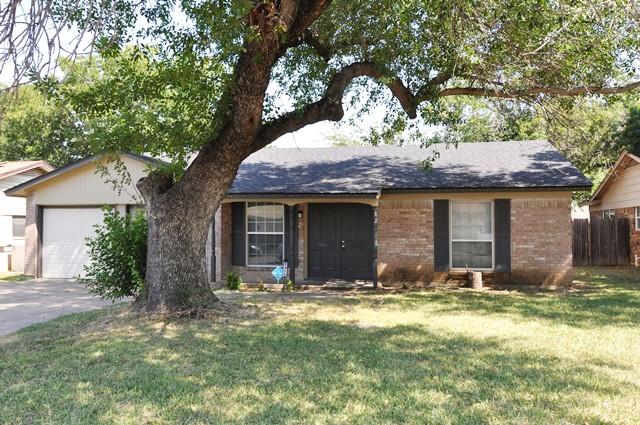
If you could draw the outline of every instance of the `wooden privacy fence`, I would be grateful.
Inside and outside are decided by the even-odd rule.
[[[585,219],[577,219],[573,221],[572,237],[573,249],[573,266],[613,266],[630,264],[630,224],[628,219],[615,217],[611,219],[592,218],[591,220]]]

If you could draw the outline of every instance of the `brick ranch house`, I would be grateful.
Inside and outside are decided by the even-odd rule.
[[[355,147],[312,149],[264,149],[249,157],[241,166],[235,181],[215,219],[215,275],[219,280],[231,269],[243,275],[244,280],[272,282],[271,269],[287,260],[293,280],[361,279],[385,282],[411,281],[430,282],[436,274],[469,269],[494,273],[500,281],[528,284],[553,285],[571,282],[572,258],[570,205],[572,191],[590,189],[591,183],[553,147],[544,141],[461,144],[456,148],[437,145],[427,150],[416,146]],[[424,170],[423,161],[433,157],[434,150],[438,152],[429,172]]]
[[[293,281],[361,280],[386,283],[429,282],[451,271],[475,270],[489,272],[501,281],[526,284],[559,285],[571,282],[572,258],[570,205],[572,191],[589,190],[591,183],[546,141],[465,143],[455,148],[438,144],[426,149],[415,146],[353,147],[305,149],[263,149],[245,160],[230,191],[212,221],[206,261],[213,281],[221,281],[230,270],[240,273],[246,282],[273,282],[272,269],[286,262]],[[83,239],[92,233],[92,225],[101,221],[100,207],[108,203],[124,213],[139,205],[140,199],[133,184],[117,192],[94,171],[100,156],[86,159],[6,191],[8,195],[27,197],[26,273],[44,277],[73,278],[88,260]],[[144,176],[152,159],[125,154],[121,155],[133,182]],[[430,169],[425,171],[424,160],[435,157]]]
[[[640,264],[640,157],[636,154],[624,151],[620,156],[594,193],[588,203],[591,217],[604,218],[618,217],[627,218],[630,222],[631,264]],[[638,263],[635,262],[638,257]]]

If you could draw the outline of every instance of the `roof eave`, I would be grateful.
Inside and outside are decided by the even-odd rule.
[[[462,192],[511,192],[532,191],[536,192],[549,191],[564,191],[568,192],[581,191],[586,191],[591,189],[593,185],[573,185],[569,186],[532,186],[502,187],[498,186],[492,187],[461,187],[439,188],[386,188],[382,190],[382,193],[431,193]]]
[[[226,198],[232,199],[251,198],[344,198],[375,198],[380,194],[377,192],[325,192],[321,193],[303,192],[245,192],[241,193],[227,193]]]
[[[493,187],[471,188],[460,187],[444,188],[384,188],[379,192],[323,192],[319,193],[305,192],[233,192],[226,195],[227,199],[256,198],[300,198],[311,197],[322,198],[343,197],[366,198],[373,198],[379,196],[379,193],[449,193],[468,192],[512,192],[533,191],[538,192],[549,191],[570,192],[591,190],[592,185],[573,185],[571,186],[546,186],[524,187]]]
[[[0,173],[0,179],[6,178],[39,168],[45,171],[45,173],[51,172],[56,169],[52,165],[45,161],[38,161],[20,168],[18,168],[9,172],[4,173]]]
[[[106,155],[103,153],[78,160],[64,166],[8,189],[3,192],[8,196],[21,197],[27,197],[27,190],[46,181],[48,181],[61,175],[95,161]],[[150,164],[161,164],[162,161],[152,158],[128,152],[120,152],[119,155],[126,156]]]
[[[633,160],[640,165],[640,157],[626,151],[626,150],[622,152],[617,160],[605,177],[600,183],[594,192],[589,201],[595,201],[599,197],[601,193],[608,185],[611,179],[615,177],[616,172],[621,163],[622,163],[623,159],[627,157]]]

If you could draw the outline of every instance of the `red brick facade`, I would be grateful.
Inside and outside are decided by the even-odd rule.
[[[513,283],[549,285],[560,285],[572,283],[572,242],[571,211],[570,200],[556,199],[545,200],[529,199],[513,199],[511,203],[511,265],[512,271],[510,279]]]
[[[434,274],[433,263],[433,200],[380,200],[378,210],[378,229],[377,233],[378,247],[378,273],[380,281],[419,281],[426,282],[430,281]]]
[[[570,200],[569,195],[565,198],[547,199],[511,199],[511,273],[500,277],[500,281],[517,284],[552,285],[570,284],[572,277],[572,260]],[[433,201],[428,199],[422,200],[400,200],[383,198],[378,201],[377,242],[377,268],[378,278],[383,284],[405,282],[431,282],[434,277]],[[241,273],[246,282],[264,281],[272,284],[271,269],[231,266],[231,204],[224,204],[217,215],[216,235],[218,270],[218,278],[223,280],[227,271],[234,270]],[[296,280],[300,282],[305,279],[306,231],[307,208],[305,204],[298,204],[305,218],[298,221],[298,247],[299,265],[296,270]]]

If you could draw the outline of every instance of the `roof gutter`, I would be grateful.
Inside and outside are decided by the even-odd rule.
[[[345,193],[347,192],[337,193],[326,192],[322,193],[302,192],[279,193],[273,192],[268,193],[252,192],[244,192],[242,193],[228,193],[226,196],[227,199],[236,199],[252,197],[253,198],[299,198],[303,197],[316,198],[357,198],[374,199],[378,198],[380,192],[364,193]]]
[[[384,188],[375,192],[365,192],[361,193],[353,192],[342,192],[338,193],[326,192],[321,193],[305,192],[256,192],[228,193],[225,198],[230,199],[261,198],[265,199],[282,198],[352,198],[379,199],[384,193],[454,193],[477,192],[541,192],[556,191],[561,192],[590,190],[592,186],[564,186],[542,187],[494,187],[472,188]]]
[[[471,188],[458,187],[456,188],[388,188],[382,189],[381,193],[445,193],[450,192],[454,193],[475,192],[537,192],[560,191],[564,192],[569,191],[586,191],[591,189],[592,185],[586,186],[554,186],[546,187],[542,186],[536,187],[493,187]]]

